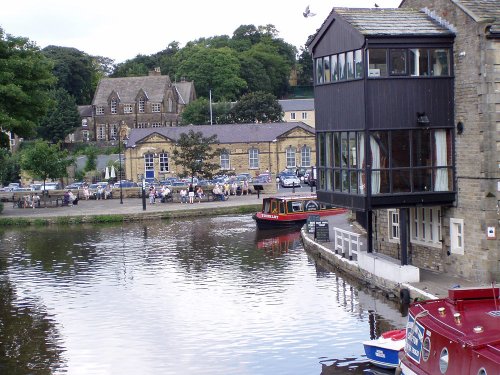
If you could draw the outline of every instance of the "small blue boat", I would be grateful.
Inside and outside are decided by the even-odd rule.
[[[368,340],[363,342],[365,353],[368,359],[372,364],[382,368],[393,369],[397,367],[399,363],[398,353],[404,348],[405,342],[406,332],[405,328],[400,330],[396,330],[385,332],[377,340]]]

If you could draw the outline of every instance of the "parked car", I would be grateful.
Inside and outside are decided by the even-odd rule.
[[[71,184],[70,184],[65,187],[66,191],[68,189],[74,190],[75,189],[81,189],[84,183],[82,182],[75,182]]]
[[[269,173],[262,173],[252,179],[255,184],[256,182],[261,183],[270,183],[271,181],[271,174]]]
[[[138,187],[139,185],[135,182],[127,180],[123,180],[119,181],[112,186],[115,188],[120,188],[120,185],[123,189],[124,188]]]
[[[44,191],[53,190],[61,190],[62,188],[61,184],[57,182],[46,182],[44,187],[43,183],[42,185],[42,189],[46,190]]]
[[[8,192],[13,191],[16,189],[20,188],[22,186],[18,183],[9,183],[7,187],[4,188],[4,191]]]
[[[250,174],[251,173],[241,173],[236,176],[236,178],[240,181],[242,181],[246,179],[248,182],[252,182],[252,178]]]
[[[300,187],[301,182],[300,178],[293,174],[294,175],[283,175],[283,176],[280,183],[282,187],[291,187],[295,186],[296,187]]]

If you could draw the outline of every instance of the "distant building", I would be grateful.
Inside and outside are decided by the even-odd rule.
[[[315,127],[315,116],[314,99],[297,99],[277,100],[283,109],[284,115],[283,120],[287,122],[293,122],[300,121],[312,127]]]
[[[98,85],[89,111],[89,106],[81,106],[79,110],[82,117],[82,126],[73,133],[67,140],[80,141],[97,141],[97,143],[105,143],[117,138],[119,129],[122,137],[132,129],[141,128],[156,128],[177,126],[180,122],[183,109],[192,101],[197,99],[193,82],[184,81],[178,82],[172,82],[169,77],[161,74],[158,67],[146,76],[135,77],[103,78]]]
[[[176,143],[182,133],[187,133],[191,130],[196,132],[201,131],[206,138],[216,134],[220,143],[215,146],[222,150],[216,161],[220,164],[220,170],[215,173],[248,173],[255,176],[267,170],[275,174],[287,168],[312,167],[315,159],[315,152],[314,143],[315,137],[314,128],[299,122],[286,122],[282,123],[248,124],[208,125],[136,129],[131,129],[125,152],[125,171],[127,178],[137,181],[141,175],[147,178],[162,180],[167,177],[180,175],[182,169],[174,164],[171,158],[172,151],[176,147]]]

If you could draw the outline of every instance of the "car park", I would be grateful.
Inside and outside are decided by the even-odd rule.
[[[125,188],[138,187],[139,185],[135,182],[127,180],[122,180],[117,182],[112,186],[115,188]]]

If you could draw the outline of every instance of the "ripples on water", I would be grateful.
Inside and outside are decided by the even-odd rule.
[[[3,302],[0,312],[0,333],[11,333],[0,345],[0,372],[13,364],[8,361],[17,354],[6,351],[24,331],[35,335],[25,345],[27,368],[39,367],[34,373],[77,374],[323,374],[360,373],[365,367],[361,341],[401,323],[378,317],[373,321],[367,311],[374,302],[372,297],[333,273],[327,271],[307,256],[297,233],[258,233],[250,216],[245,215],[117,226],[84,226],[0,231],[0,292]]]

